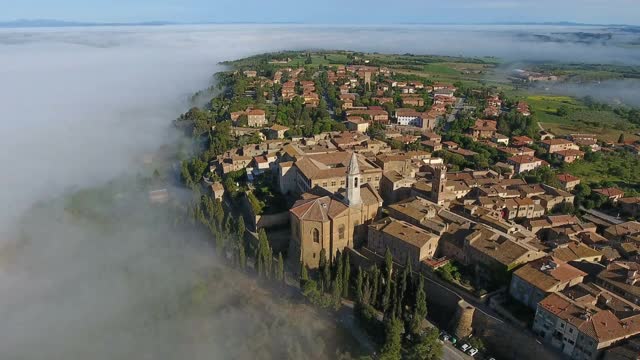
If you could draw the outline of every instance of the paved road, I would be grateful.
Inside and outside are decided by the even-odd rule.
[[[447,122],[449,122],[449,123],[454,121],[457,114],[459,112],[463,109],[465,100],[465,98],[459,98],[451,113],[447,118]]]

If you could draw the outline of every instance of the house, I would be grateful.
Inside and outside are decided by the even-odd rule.
[[[541,147],[545,149],[547,153],[551,154],[554,153],[567,150],[579,150],[578,146],[572,142],[566,139],[558,138],[553,139],[541,140]]]
[[[225,190],[221,182],[214,182],[210,187],[212,194],[214,199],[222,200]]]
[[[579,150],[571,149],[567,150],[563,150],[553,153],[558,159],[565,163],[572,163],[583,158],[585,153]]]
[[[640,304],[640,264],[634,262],[616,261],[607,265],[606,269],[602,271],[596,276],[595,283],[600,286],[622,297],[635,304]]]
[[[556,348],[569,358],[584,360],[594,360],[599,358],[604,350],[627,339],[640,333],[640,317],[638,307],[605,290],[593,285],[581,284],[558,293],[552,293],[541,301],[538,305],[534,319],[533,330],[544,342]]]
[[[497,122],[493,120],[489,120],[477,119],[475,124],[472,128],[472,135],[474,139],[490,139],[496,134],[497,130]]]
[[[620,241],[624,240],[628,236],[633,236],[640,233],[640,222],[634,221],[629,221],[618,224],[612,225],[604,229],[603,234],[608,239],[616,241]]]
[[[417,107],[424,106],[424,99],[419,95],[402,94],[401,97],[401,101],[403,106],[412,106]]]
[[[307,192],[317,186],[325,189],[333,193],[346,186],[345,177],[351,157],[351,152],[334,152],[324,153],[306,156],[294,163],[296,178],[296,191],[299,193]],[[379,189],[380,180],[382,176],[382,170],[369,160],[360,155],[356,155],[356,157],[361,175],[360,180],[364,183],[370,184],[375,190]]]
[[[348,130],[353,131],[357,131],[362,133],[366,133],[369,127],[370,123],[360,116],[349,116],[348,118],[347,116],[346,126]]]
[[[281,139],[285,137],[285,133],[290,129],[288,127],[277,124],[274,124],[273,126],[269,128],[268,132],[269,136],[269,138],[274,139]]]
[[[400,172],[393,170],[384,172],[380,184],[380,194],[386,203],[394,203],[410,197],[412,184],[413,185],[416,181],[415,177],[403,176]]]
[[[379,107],[370,107],[366,109],[353,109],[347,110],[346,115],[349,116],[356,115],[365,117],[368,117],[371,121],[384,123],[388,123],[389,119],[388,112],[383,109]]]
[[[604,188],[600,189],[593,189],[593,192],[597,193],[604,197],[613,202],[617,202],[620,199],[624,197],[624,191],[621,190],[617,188]]]
[[[266,112],[264,110],[258,109],[252,109],[247,111],[247,116],[248,126],[251,127],[261,127],[267,124],[266,116]]]
[[[406,222],[392,218],[386,218],[368,226],[367,248],[381,255],[382,255],[389,249],[394,260],[399,263],[404,264],[411,263],[414,269],[419,269],[421,260],[432,258],[437,248],[439,237],[421,228]]]
[[[251,70],[247,70],[243,71],[244,76],[251,78],[253,78],[257,76],[257,71]]]
[[[519,101],[516,108],[516,111],[523,116],[530,116],[531,114],[529,106],[526,102],[522,101]]]
[[[423,114],[413,109],[407,108],[400,108],[395,110],[395,115],[398,125],[407,126],[411,126],[422,127]]]
[[[635,217],[640,213],[640,197],[629,197],[625,198],[619,198],[618,203],[620,209],[624,214]]]
[[[519,147],[532,145],[534,141],[530,137],[524,136],[513,136],[511,142],[512,146]]]
[[[509,144],[509,137],[502,134],[496,133],[495,133],[492,138],[491,140],[497,144],[501,144],[505,146],[508,146]]]
[[[557,178],[564,190],[568,191],[572,191],[581,182],[579,178],[574,176],[570,174],[564,173],[565,174],[561,174],[557,175]]]
[[[514,166],[515,173],[518,174],[529,171],[533,170],[543,165],[543,161],[533,156],[519,155],[507,159],[507,163]]]
[[[512,297],[533,310],[537,308],[538,303],[550,294],[560,291],[583,282],[586,273],[572,266],[567,262],[551,257],[546,257],[531,262],[524,265],[514,272],[511,281],[509,289],[509,293]]]

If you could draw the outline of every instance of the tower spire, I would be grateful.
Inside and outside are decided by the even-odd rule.
[[[353,206],[361,204],[360,189],[361,182],[360,179],[360,171],[357,157],[355,152],[353,152],[347,169],[347,190],[346,188],[347,195],[346,199],[349,206]]]

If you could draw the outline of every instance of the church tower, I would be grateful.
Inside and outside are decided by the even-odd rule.
[[[439,205],[444,205],[446,200],[446,181],[447,169],[446,165],[434,165],[433,170],[432,195],[432,200]]]
[[[361,204],[360,187],[361,183],[360,172],[356,154],[357,153],[353,152],[348,166],[347,173],[347,178],[346,197],[347,205],[352,206],[356,206]]]

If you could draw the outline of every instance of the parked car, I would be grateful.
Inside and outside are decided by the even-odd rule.
[[[474,356],[478,353],[478,349],[474,348],[472,348],[468,350],[468,354],[473,357]]]
[[[463,352],[465,352],[471,348],[471,346],[469,344],[465,343],[466,344],[462,344],[460,348]]]

